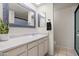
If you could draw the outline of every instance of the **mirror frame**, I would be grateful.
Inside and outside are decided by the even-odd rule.
[[[3,19],[4,23],[8,25],[9,21],[9,7],[8,3],[3,3]]]
[[[22,7],[23,7],[28,10],[33,12],[34,14],[34,26],[31,26],[29,25],[24,28],[35,28],[36,26],[36,11],[31,8],[30,8],[22,3],[16,3],[19,5]],[[17,27],[19,26],[14,26]],[[10,25],[10,24],[9,23],[9,25]]]

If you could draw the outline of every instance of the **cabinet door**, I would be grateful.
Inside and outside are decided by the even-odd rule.
[[[38,54],[38,47],[36,47],[38,46],[34,47],[28,50],[28,56],[37,56]]]
[[[24,52],[27,51],[27,45],[23,45],[21,46],[20,46],[16,48],[10,50],[6,52],[4,52],[4,56],[17,56]],[[26,52],[26,53],[27,53],[28,52]]]
[[[44,43],[44,53],[46,54],[48,51],[48,41],[47,39]]]
[[[39,56],[43,56],[44,54],[44,43],[43,42],[39,44]]]
[[[38,45],[38,41],[33,41],[35,42],[28,43],[28,49],[34,48],[33,47]]]
[[[27,52],[25,52],[19,55],[20,56],[27,56]]]

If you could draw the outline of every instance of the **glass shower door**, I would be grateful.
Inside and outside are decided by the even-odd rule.
[[[75,14],[75,49],[79,56],[79,7],[78,7]]]

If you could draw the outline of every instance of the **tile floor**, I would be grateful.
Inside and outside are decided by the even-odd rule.
[[[74,49],[62,48],[55,48],[55,56],[77,56],[77,55]]]

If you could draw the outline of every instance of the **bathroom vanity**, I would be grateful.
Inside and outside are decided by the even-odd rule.
[[[38,34],[36,35],[31,35],[19,37],[14,38],[10,38],[10,40],[6,41],[0,42],[0,56],[43,56],[47,54],[48,52],[48,34]]]

